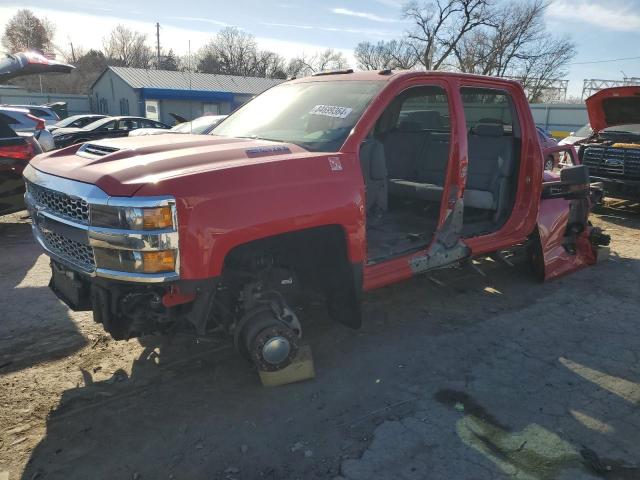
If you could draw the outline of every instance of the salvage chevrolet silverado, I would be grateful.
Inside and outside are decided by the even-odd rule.
[[[596,244],[607,242],[607,237],[589,226],[588,173],[583,165],[564,168],[560,176],[544,171],[542,159],[561,150],[574,155],[571,145],[543,151],[523,90],[517,82],[478,76],[433,72],[342,72],[326,73],[281,84],[260,95],[226,119],[209,135],[166,135],[90,142],[39,156],[25,172],[28,202],[35,236],[52,260],[51,289],[72,308],[93,310],[94,318],[117,340],[155,332],[171,332],[187,328],[199,335],[218,330],[233,335],[237,349],[264,371],[284,368],[295,355],[302,330],[302,300],[310,292],[323,295],[331,318],[354,328],[361,325],[361,294],[433,269],[450,266],[525,245],[532,265],[543,280],[594,264]]]

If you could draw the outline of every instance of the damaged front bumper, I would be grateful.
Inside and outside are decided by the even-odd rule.
[[[215,283],[210,281],[206,283],[179,280],[180,258],[175,200],[170,197],[111,197],[96,186],[58,177],[27,167],[24,173],[26,184],[25,201],[31,216],[34,237],[51,259],[52,273],[50,289],[73,310],[93,310],[95,320],[101,323],[117,340],[172,328],[183,315],[201,307],[198,298],[207,298],[205,291],[210,290]],[[156,229],[152,221],[162,222]]]

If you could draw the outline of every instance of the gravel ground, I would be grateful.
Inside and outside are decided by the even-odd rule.
[[[31,239],[29,223],[18,214],[0,219],[1,265],[0,298],[0,479],[315,479],[594,479],[640,479],[640,340],[638,336],[640,265],[640,206],[611,201],[593,219],[613,236],[611,259],[596,266],[546,284],[534,283],[521,261],[512,268],[488,262],[483,267],[486,277],[466,269],[444,271],[380,290],[366,297],[364,328],[355,332],[327,320],[321,311],[310,312],[306,338],[312,346],[317,377],[311,381],[270,389],[261,387],[255,372],[222,341],[178,337],[170,340],[152,337],[124,342],[112,342],[86,313],[72,313],[48,291],[49,264]]]

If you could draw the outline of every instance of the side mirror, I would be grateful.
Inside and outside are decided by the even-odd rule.
[[[560,181],[543,182],[542,198],[554,198],[575,199],[588,198],[590,193],[590,180],[588,167],[584,165],[577,165],[563,168],[560,172]]]
[[[565,167],[560,171],[560,175],[561,183],[572,186],[588,184],[590,179],[589,174],[588,167],[585,165],[577,165],[575,166]]]

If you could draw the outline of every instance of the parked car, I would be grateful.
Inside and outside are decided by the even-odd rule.
[[[583,164],[588,166],[592,180],[603,183],[605,196],[636,201],[640,200],[640,86],[626,86],[604,89],[587,98],[586,103],[590,126],[593,131],[592,135],[577,142],[579,146],[578,153]]]
[[[477,257],[503,258],[501,251],[523,249],[539,279],[549,279],[595,264],[598,246],[610,239],[589,223],[589,177],[584,165],[563,168],[559,173],[544,172],[541,142],[522,86],[516,81],[448,72],[356,72],[345,70],[289,81],[268,90],[238,109],[208,135],[168,135],[98,140],[38,156],[25,171],[28,204],[34,220],[34,235],[52,260],[51,289],[74,310],[92,310],[95,319],[117,340],[155,332],[227,332],[239,351],[260,369],[271,371],[285,368],[295,356],[304,326],[304,294],[324,297],[330,318],[356,329],[361,325],[361,300],[364,293],[438,268],[468,264]],[[481,121],[489,117],[501,118],[501,123]]]
[[[42,145],[54,146],[51,134],[44,129],[44,122],[30,117],[28,123],[24,116],[31,116],[28,110],[4,108],[0,113],[0,216],[25,209],[24,198],[25,188],[22,176],[23,170],[32,158],[43,151]],[[0,58],[0,84],[15,77],[35,74],[58,73],[67,73],[73,70],[73,66],[54,61],[34,52],[23,52]],[[21,130],[17,133],[10,125],[15,126]]]
[[[53,133],[56,148],[62,148],[77,143],[83,143],[88,141],[106,138],[123,137],[128,135],[130,131],[140,128],[151,128],[167,130],[171,127],[160,122],[140,117],[126,116],[120,116],[118,117],[106,117],[91,123],[81,128],[62,128],[56,129]]]
[[[46,125],[53,125],[60,121],[60,119],[56,112],[51,108],[46,106],[24,105],[8,105],[11,107],[26,109],[35,117],[42,119]]]
[[[582,127],[574,132],[570,132],[569,136],[564,138],[557,143],[560,145],[572,145],[576,144],[581,141],[586,139],[592,135],[593,131],[589,123],[588,123]]]
[[[167,133],[205,134],[210,133],[227,115],[212,115],[199,117],[191,121],[187,121],[174,126],[168,130],[164,130],[155,128],[142,128],[129,132],[129,136],[136,136],[155,135]]]
[[[106,118],[106,115],[96,114],[83,114],[81,115],[74,115],[63,119],[52,125],[47,127],[50,132],[54,132],[56,130],[60,128],[82,128],[89,124],[101,119]]]
[[[548,147],[553,147],[559,144],[545,129],[537,126],[536,127],[540,143],[543,148]],[[558,167],[560,159],[560,153],[553,153],[546,156],[544,160],[544,169],[549,171],[553,170]]]
[[[32,115],[27,109],[12,107],[6,107],[0,106],[0,119],[10,127],[14,132],[21,133],[27,133],[33,136],[40,144],[43,151],[48,151],[56,147],[51,133],[45,129],[45,124],[43,120]]]
[[[25,187],[22,174],[29,161],[36,155],[43,152],[40,145],[31,134],[26,133],[22,135],[18,134],[4,122],[0,121],[0,216],[25,209],[24,197]]]

